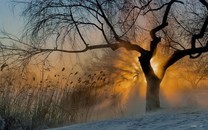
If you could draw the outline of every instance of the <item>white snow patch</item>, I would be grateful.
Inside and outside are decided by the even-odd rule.
[[[167,110],[163,109],[159,111],[137,116],[126,118],[115,119],[103,121],[94,122],[82,124],[77,124],[69,126],[58,128],[54,128],[49,130],[143,130],[150,129],[161,130],[174,129],[179,130],[183,129],[192,130],[201,130],[208,129],[208,110],[196,109],[175,109]]]

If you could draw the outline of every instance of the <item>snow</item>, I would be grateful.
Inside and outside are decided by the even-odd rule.
[[[145,130],[149,129],[162,130],[172,130],[174,129],[179,130],[183,129],[192,130],[203,130],[208,129],[208,110],[196,109],[173,109],[169,110],[163,109],[156,112],[149,113],[142,115],[137,115],[132,117],[116,119],[88,123],[82,124],[77,124],[69,126],[58,128],[54,128],[49,130]]]

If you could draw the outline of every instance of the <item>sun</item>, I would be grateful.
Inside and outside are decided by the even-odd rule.
[[[158,61],[154,58],[153,57],[150,61],[152,67],[155,74],[158,75],[159,73],[159,66],[160,68],[159,62],[156,62]]]

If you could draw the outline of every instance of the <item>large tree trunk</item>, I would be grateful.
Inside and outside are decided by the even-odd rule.
[[[152,111],[156,110],[160,108],[160,101],[159,96],[160,86],[161,80],[153,73],[154,74],[150,73],[148,74],[150,75],[145,75],[146,80],[147,82],[146,97],[146,111],[149,112],[147,111]]]
[[[140,64],[142,69],[144,73],[147,84],[146,95],[146,110],[147,112],[156,110],[160,108],[160,101],[159,97],[160,85],[162,78],[158,78],[156,74],[155,74],[153,69],[150,63],[150,57],[144,56],[140,56],[142,57],[139,57]]]

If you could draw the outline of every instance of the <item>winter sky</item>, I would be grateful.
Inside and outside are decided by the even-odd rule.
[[[4,30],[15,35],[20,35],[21,30],[22,32],[23,26],[23,17],[20,17],[21,13],[20,14],[22,7],[20,6],[14,6],[15,4],[9,0],[0,0],[0,29],[1,31]]]

